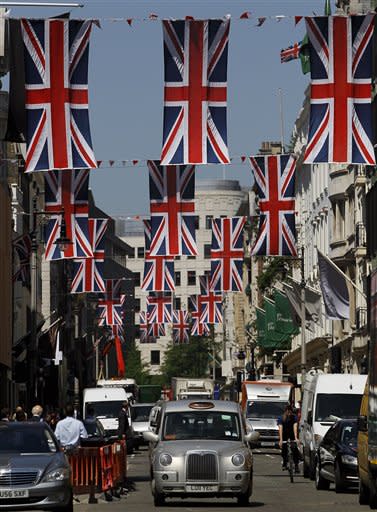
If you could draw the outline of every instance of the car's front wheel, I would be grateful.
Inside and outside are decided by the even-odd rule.
[[[157,506],[161,506],[165,505],[165,496],[159,493],[155,492],[154,497],[154,505]]]
[[[341,470],[338,462],[336,462],[335,465],[335,492],[338,493],[344,492],[345,488],[345,485],[343,477],[341,473]]]
[[[320,471],[320,462],[317,457],[315,472],[315,486],[317,490],[328,490],[330,485],[330,482],[322,477]]]
[[[73,492],[70,497],[70,499],[67,505],[58,508],[58,510],[60,512],[73,512]]]
[[[252,494],[252,474],[251,474],[248,488],[246,492],[241,494],[237,496],[237,504],[240,506],[248,506],[250,497]]]

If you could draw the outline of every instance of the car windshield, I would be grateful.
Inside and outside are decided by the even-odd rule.
[[[315,411],[315,421],[322,422],[320,421],[334,422],[339,418],[356,418],[359,414],[362,395],[356,394],[317,394],[317,397]]]
[[[209,411],[189,411],[185,412],[177,412],[167,413],[164,418],[163,437],[164,441],[197,439],[224,440],[238,441],[241,439],[240,426],[238,415],[230,413]]]
[[[132,407],[131,412],[131,417],[133,421],[138,422],[144,422],[149,421],[149,418],[150,412],[153,406],[151,405],[149,406],[136,406]]]
[[[9,427],[6,425],[0,425],[0,453],[49,453],[58,451],[58,446],[51,433],[47,428],[34,428],[30,426],[16,427]]]
[[[122,407],[123,401],[105,401],[101,402],[88,402],[86,406],[86,410],[91,407],[94,409],[94,416],[104,418],[118,418],[119,413]]]
[[[267,402],[253,401],[249,401],[247,407],[247,418],[271,418],[276,419],[283,414],[284,411],[287,404],[286,402]]]
[[[348,424],[344,425],[341,431],[341,442],[347,446],[352,447],[354,447],[353,448],[357,446],[357,436],[358,432],[356,424]]]

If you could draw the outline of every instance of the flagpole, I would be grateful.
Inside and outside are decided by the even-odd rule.
[[[281,148],[283,154],[285,150],[284,147],[284,124],[283,105],[282,94],[282,90],[280,87],[278,90],[279,98],[279,102],[280,120],[281,140]]]
[[[302,391],[305,379],[307,359],[306,350],[306,344],[305,323],[306,319],[305,296],[305,285],[306,287],[304,271],[305,273],[304,258],[305,249],[304,251],[304,245],[302,245],[301,250],[301,284],[300,282],[301,290],[301,308],[300,312],[301,320],[301,387]]]
[[[368,299],[365,293],[345,274],[332,260],[321,251],[317,248],[318,253],[337,271],[343,276],[345,280],[351,284],[363,297],[364,299]]]

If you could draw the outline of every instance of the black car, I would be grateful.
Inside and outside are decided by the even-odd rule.
[[[327,432],[320,443],[316,459],[315,485],[318,490],[329,489],[330,483],[334,481],[336,493],[341,492],[350,487],[358,486],[357,438],[357,419],[341,419],[336,422]]]
[[[114,441],[106,433],[101,423],[98,419],[87,419],[83,421],[86,430],[88,434],[88,438],[82,438],[80,442],[82,447],[92,447],[103,446],[107,444],[110,444]]]

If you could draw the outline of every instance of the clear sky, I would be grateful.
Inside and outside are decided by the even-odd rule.
[[[280,64],[280,50],[302,39],[306,28],[303,21],[295,27],[293,19],[267,19],[262,27],[256,27],[258,17],[282,15],[290,16],[299,15],[323,14],[325,0],[153,0],[78,0],[85,4],[84,8],[72,10],[71,18],[100,18],[102,28],[92,30],[89,71],[90,119],[94,149],[97,160],[158,159],[161,153],[163,105],[163,52],[161,21],[135,21],[130,28],[126,22],[110,22],[109,18],[125,17],[146,18],[151,12],[163,17],[182,18],[188,15],[198,18],[217,18],[228,14],[232,15],[228,60],[228,137],[230,156],[255,155],[263,140],[280,140],[279,89],[282,89],[285,143],[289,141],[294,122],[301,107],[309,77],[302,74],[299,61]],[[92,171],[90,183],[97,205],[111,215],[148,214],[148,175],[146,167],[104,168]],[[197,179],[210,177],[236,179],[246,186],[251,184],[251,174],[247,164],[199,166],[196,173]],[[19,8],[12,8],[11,16],[48,17],[65,11],[57,8]],[[253,17],[248,20],[240,20],[239,15],[249,10]],[[331,4],[334,13],[334,0]]]

